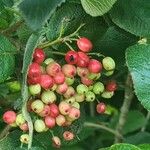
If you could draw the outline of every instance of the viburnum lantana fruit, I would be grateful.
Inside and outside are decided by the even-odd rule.
[[[105,57],[102,61],[102,62],[104,69],[108,71],[116,69],[115,68],[115,64],[114,60],[110,57]]]
[[[80,67],[87,67],[89,63],[90,59],[88,55],[82,52],[78,52],[78,57],[77,66]]]
[[[44,103],[40,100],[36,100],[32,102],[31,105],[31,109],[36,113],[41,113],[44,109]]]
[[[29,140],[29,135],[27,134],[22,134],[20,137],[20,139],[21,143],[28,144]]]
[[[55,102],[57,98],[56,95],[53,91],[44,91],[41,96],[41,100],[46,104],[50,104]]]
[[[55,127],[55,118],[54,118],[50,116],[46,116],[45,119],[45,124],[48,128],[52,128]]]
[[[95,59],[91,59],[89,62],[88,66],[88,70],[92,73],[98,73],[102,71],[102,64],[98,61]]]
[[[45,59],[45,54],[43,50],[44,49],[36,48],[33,55],[33,61],[39,64],[41,64]]]
[[[71,50],[67,52],[65,56],[65,59],[68,64],[72,64],[72,65],[77,63],[78,59],[78,53],[72,50]]]
[[[46,126],[43,120],[39,119],[37,119],[34,123],[34,128],[36,132],[44,132],[46,127]]]
[[[55,136],[52,137],[53,146],[57,148],[60,148],[61,144],[61,141],[59,137]]]
[[[105,104],[101,102],[102,103],[98,103],[96,107],[97,113],[101,114],[105,112],[106,108],[106,105]]]
[[[14,123],[16,120],[16,113],[13,111],[6,111],[3,115],[3,119],[5,123],[10,124]]]
[[[75,136],[74,133],[73,133],[69,131],[65,131],[63,134],[63,138],[67,141],[73,140]]]
[[[111,81],[107,83],[106,86],[106,90],[110,92],[112,92],[116,90],[117,89],[117,85],[115,81]]]
[[[56,118],[60,113],[59,114],[59,109],[57,105],[53,103],[49,105],[50,110],[50,114],[49,115],[54,118]]]
[[[68,115],[69,113],[70,108],[71,108],[69,104],[67,102],[63,101],[62,100],[59,104],[59,110],[62,115]]]

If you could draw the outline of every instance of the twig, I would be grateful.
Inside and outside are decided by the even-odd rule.
[[[146,130],[146,127],[150,118],[150,111],[148,111],[146,118],[146,123],[145,124],[141,129],[142,133],[143,132]]]
[[[99,128],[107,131],[117,136],[122,139],[122,135],[119,133],[118,133],[114,130],[104,125],[93,123],[89,122],[85,122],[84,125],[86,127],[90,127]]]
[[[133,86],[132,81],[130,74],[128,74],[127,77],[125,89],[124,100],[123,105],[122,105],[119,119],[118,123],[116,127],[116,131],[118,134],[122,134],[123,128],[126,122],[127,117],[129,110],[129,108],[131,104],[131,102],[133,98],[134,94],[132,86]],[[115,139],[115,143],[123,142],[122,141],[122,139],[118,136],[116,135]]]
[[[9,131],[12,127],[8,125],[2,130],[2,132],[0,134],[0,140],[6,136],[9,132]]]

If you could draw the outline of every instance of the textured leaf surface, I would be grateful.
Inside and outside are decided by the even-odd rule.
[[[110,14],[113,22],[117,24],[120,27],[136,35],[141,36],[149,36],[150,34],[150,16],[149,18],[150,10],[150,4],[149,0],[125,0],[127,1],[122,0],[118,0],[111,11]]]
[[[142,44],[144,45],[136,45],[132,46],[127,49],[126,58],[127,64],[130,72],[132,76],[133,81],[135,90],[135,92],[139,100],[146,109],[150,110],[150,58],[150,45],[146,45]]]
[[[87,13],[91,15],[92,16],[101,16],[110,10],[113,5],[117,0],[81,0],[81,3],[86,12]]]
[[[143,145],[138,145],[138,147],[142,150],[149,150],[150,148],[150,144],[141,144]]]

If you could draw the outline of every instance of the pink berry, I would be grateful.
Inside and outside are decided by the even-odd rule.
[[[76,70],[75,66],[68,64],[64,64],[66,65],[62,66],[62,71],[65,75],[67,77],[74,77],[76,74]]]
[[[73,133],[69,131],[65,131],[63,134],[64,139],[67,141],[73,140],[74,138],[74,133]]]
[[[74,120],[79,118],[80,116],[80,110],[74,107],[72,107],[69,111],[68,117],[69,117]]]
[[[86,77],[89,73],[89,70],[87,68],[77,67],[77,72],[78,76],[82,77]]]
[[[13,111],[6,111],[3,115],[3,119],[5,123],[10,124],[14,123],[16,120],[16,113]]]
[[[73,87],[71,86],[69,86],[67,90],[63,95],[65,98],[69,98],[75,95],[75,91]]]
[[[27,122],[19,126],[22,131],[28,131],[29,130]]]
[[[82,52],[78,52],[78,59],[77,66],[80,67],[87,67],[89,63],[89,59],[90,60],[88,56],[84,53]]]
[[[68,64],[76,64],[78,59],[78,55],[77,52],[76,52],[72,50],[71,50],[67,52],[65,56],[65,59]]]
[[[41,75],[41,78],[40,83],[41,87],[45,88],[43,89],[48,89],[52,87],[53,87],[54,81],[53,83],[53,78],[50,76],[46,74],[45,75]]]
[[[69,113],[69,111],[71,107],[70,106],[67,102],[63,101],[60,102],[58,108],[59,106],[59,110],[62,115],[68,115]]]
[[[101,114],[105,112],[106,108],[106,105],[103,103],[98,103],[96,107],[97,113]]]
[[[59,114],[59,109],[57,105],[53,103],[54,104],[50,104],[49,106],[50,110],[50,116],[54,118],[56,118]]]
[[[41,110],[43,111],[38,114],[42,117],[45,117],[49,115],[50,113],[50,107],[47,105],[45,105],[43,110]]]
[[[46,116],[45,119],[45,124],[48,128],[52,128],[55,127],[55,119],[54,118],[50,116]]]
[[[65,124],[66,120],[64,116],[62,115],[58,115],[56,118],[56,124],[59,126],[63,126]]]
[[[33,61],[39,64],[40,64],[44,61],[45,57],[45,54],[43,50],[44,49],[36,48],[33,55]]]
[[[110,92],[112,92],[116,90],[117,89],[117,85],[115,81],[111,81],[107,83],[106,86],[106,90]]]
[[[67,91],[68,87],[68,86],[64,81],[64,83],[57,86],[56,91],[57,93],[61,95],[65,93]]]
[[[55,83],[58,84],[63,84],[65,80],[65,76],[64,73],[60,72],[56,74],[53,78]]]
[[[93,80],[90,79],[86,77],[82,77],[81,80],[81,81],[84,85],[89,86],[93,84]]]
[[[89,62],[88,68],[91,73],[98,73],[102,71],[102,64],[98,61],[94,59],[91,59]]]
[[[59,137],[55,136],[53,136],[52,139],[53,146],[56,148],[60,148],[61,144],[61,141]]]

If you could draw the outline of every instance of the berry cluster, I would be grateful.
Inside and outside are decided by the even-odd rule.
[[[69,50],[65,55],[65,61],[68,63],[61,65],[57,62],[51,58],[46,58],[45,54],[43,49],[36,48],[33,57],[33,61],[30,65],[28,71],[28,76],[27,80],[29,87],[30,99],[28,102],[28,111],[33,114],[34,126],[34,130],[37,132],[44,132],[57,126],[66,127],[64,126],[69,126],[76,120],[80,117],[80,103],[84,101],[91,102],[96,101],[97,99],[98,103],[96,107],[97,113],[104,113],[106,109],[106,105],[103,103],[98,101],[96,96],[100,96],[104,98],[111,98],[117,88],[116,81],[110,81],[104,84],[100,82],[100,78],[102,74],[109,76],[113,74],[115,67],[115,62],[111,57],[107,57],[103,58],[102,62],[99,61],[90,57],[88,52],[92,50],[93,46],[91,41],[84,37],[77,40],[77,46],[79,49],[79,51]],[[6,111],[3,116],[3,120],[8,124],[14,126],[19,126],[24,132],[28,131],[28,125],[24,118],[22,114],[17,114],[13,111]],[[63,138],[67,141],[73,140],[75,136],[72,131],[65,131],[63,134]],[[52,139],[54,147],[60,147],[61,141],[59,137],[53,135]],[[21,143],[28,143],[29,139],[29,134],[23,134],[20,138]]]

